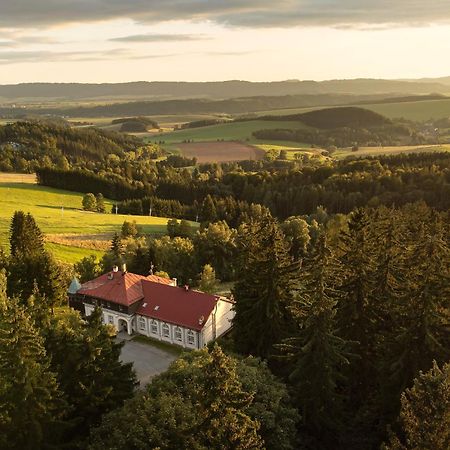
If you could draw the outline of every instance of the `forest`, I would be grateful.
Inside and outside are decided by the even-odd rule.
[[[153,157],[161,151],[157,146],[144,146],[133,138],[91,130],[69,130],[32,123],[1,128],[1,141],[12,147],[8,162],[16,168],[17,154],[25,161],[22,172],[36,169],[40,184],[109,197],[115,200],[121,212],[129,214],[160,214],[170,218],[165,236],[146,236],[128,219],[101,260],[89,256],[71,267],[57,262],[44,246],[45,237],[32,216],[18,210],[11,219],[9,251],[0,252],[0,448],[18,450],[57,448],[80,449],[319,449],[448,450],[450,443],[450,282],[450,155],[441,152],[339,160],[245,161],[239,163],[203,164],[180,157],[160,161]],[[150,269],[207,292],[215,292],[219,282],[228,282],[236,305],[232,331],[207,348],[182,354],[169,369],[138,388],[133,367],[120,361],[120,347],[109,328],[101,323],[99,310],[85,320],[67,306],[66,290],[74,274],[82,283],[124,262],[132,273],[148,274]],[[91,138],[98,153],[94,159],[83,148]],[[49,158],[44,166],[35,155],[40,151]],[[201,222],[198,230],[181,218]],[[41,138],[43,145],[28,153]]]

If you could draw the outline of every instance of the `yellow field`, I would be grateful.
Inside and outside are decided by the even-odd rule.
[[[354,152],[349,148],[340,149],[333,153],[333,158],[341,159],[350,156],[356,156],[354,157],[364,156],[395,155],[393,154],[427,152],[425,153],[434,152],[450,152],[450,144],[442,144],[440,145],[404,146],[371,147],[360,147],[358,151]]]

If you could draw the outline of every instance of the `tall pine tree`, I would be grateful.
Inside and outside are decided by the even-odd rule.
[[[47,448],[57,441],[60,431],[60,421],[65,406],[57,383],[55,374],[50,370],[43,340],[33,325],[33,321],[16,299],[6,299],[5,290],[5,277],[3,273],[0,282],[0,410],[0,448],[22,450]]]
[[[357,344],[355,348],[358,358],[353,360],[350,381],[353,400],[363,400],[373,380],[375,345],[373,338],[374,333],[375,315],[372,292],[374,287],[373,278],[374,264],[372,243],[370,239],[369,226],[370,222],[367,213],[362,209],[357,209],[351,214],[348,225],[348,230],[341,233],[341,250],[340,263],[344,270],[339,288],[343,294],[338,303],[337,316],[337,323],[340,337]]]
[[[299,265],[293,261],[289,253],[289,247],[277,222],[270,214],[266,213],[259,219],[254,219],[240,227],[240,258],[237,282],[234,289],[235,301],[235,317],[233,322],[236,347],[238,351],[266,358],[273,352],[273,345],[278,343],[287,336],[292,325],[292,319],[288,309],[296,284],[296,275]]]
[[[313,250],[300,274],[300,288],[291,310],[299,326],[298,335],[287,339],[279,347],[288,363],[290,383],[301,414],[304,430],[311,436],[316,436],[315,448],[329,448],[336,447],[338,430],[342,427],[342,418],[343,414],[342,401],[339,391],[344,379],[344,367],[349,364],[349,351],[347,343],[336,334],[335,309],[337,302],[341,296],[338,287],[342,270],[327,245],[326,236],[322,233],[319,237]]]

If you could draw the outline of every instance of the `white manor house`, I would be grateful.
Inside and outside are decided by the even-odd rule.
[[[74,279],[69,288],[69,304],[88,317],[97,305],[102,308],[104,323],[113,325],[118,332],[137,333],[159,340],[187,348],[200,349],[230,329],[234,313],[232,300],[222,297],[205,293],[185,287],[176,287],[176,281],[152,275],[144,276],[127,272],[125,268],[121,271],[116,267],[111,271],[83,284]]]

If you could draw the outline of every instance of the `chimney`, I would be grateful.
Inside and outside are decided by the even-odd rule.
[[[172,278],[173,283],[173,287],[174,285],[176,288],[177,284],[177,278]]]
[[[114,265],[112,269],[112,270],[114,273],[118,272],[119,269],[117,265]]]
[[[123,263],[122,266],[122,270],[123,274],[127,273],[127,268],[125,263]]]
[[[185,284],[187,285],[184,285],[184,287],[185,291],[189,291],[189,285]]]

